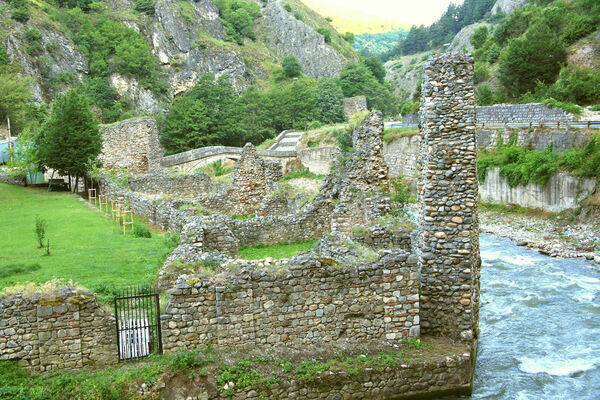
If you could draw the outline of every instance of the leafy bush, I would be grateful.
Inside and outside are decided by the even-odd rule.
[[[548,98],[550,99],[546,99],[542,100],[542,102],[551,107],[558,107],[562,108],[566,111],[576,115],[580,115],[582,112],[582,107],[572,103],[558,101],[552,98]]]
[[[174,233],[170,233],[164,236],[163,243],[164,245],[167,249],[172,250],[176,248],[179,245],[180,241],[180,234]]]
[[[481,48],[486,41],[488,37],[488,30],[487,26],[481,26],[475,30],[470,40],[470,41],[473,46],[475,50]]]
[[[404,208],[409,201],[411,196],[411,192],[410,189],[404,180],[402,176],[398,176],[400,177],[390,179],[390,181],[392,188],[390,195],[390,199],[392,208],[395,212],[403,212]]]
[[[136,11],[145,13],[148,15],[154,15],[155,11],[155,5],[156,1],[154,0],[135,0],[134,3],[134,8]]]
[[[185,351],[180,351],[168,360],[167,365],[172,371],[200,368],[212,363],[215,361],[213,353],[212,347],[208,346],[203,352],[197,350]]]
[[[489,79],[490,75],[488,68],[486,64],[481,62],[476,62],[474,65],[474,84],[478,84],[486,81]]]
[[[29,13],[26,7],[24,6],[13,11],[11,15],[11,18],[17,21],[24,23],[28,21],[30,17]]]
[[[323,122],[316,120],[315,121],[311,121],[307,126],[306,128],[308,131],[313,130],[319,129],[325,125]]]
[[[2,45],[0,45],[0,65],[5,65],[9,64],[10,60],[7,52],[6,46]]]
[[[325,43],[331,43],[331,33],[329,29],[322,27],[321,27],[317,29],[317,31],[318,33],[324,36]]]
[[[253,40],[257,39],[253,29],[254,21],[258,17],[262,16],[259,5],[251,1],[241,0],[213,0],[218,9],[226,32],[227,40],[234,41],[240,45],[243,45],[243,37],[247,37]]]
[[[488,106],[494,104],[494,96],[492,90],[486,85],[481,85],[475,89],[475,97],[477,105],[482,106]]]
[[[294,56],[291,55],[284,58],[282,63],[283,71],[286,77],[291,78],[300,76],[302,70],[302,66]]]
[[[136,224],[135,226],[134,224],[134,235],[135,237],[144,238],[150,238],[152,237],[152,233],[150,229],[149,228],[145,226],[140,224]]]

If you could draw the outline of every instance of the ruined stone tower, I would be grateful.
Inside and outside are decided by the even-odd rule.
[[[478,195],[475,122],[475,107],[473,83],[473,58],[469,55],[447,53],[430,57],[424,67],[421,102],[419,116],[422,134],[420,149],[418,195],[420,205],[418,241],[417,245],[421,278],[421,333],[445,336],[469,341],[477,335],[480,266],[477,207]]]

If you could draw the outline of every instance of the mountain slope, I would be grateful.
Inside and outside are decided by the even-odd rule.
[[[160,112],[174,96],[194,86],[203,73],[228,77],[238,93],[250,85],[262,85],[285,56],[292,55],[298,59],[307,75],[317,77],[337,76],[345,63],[356,58],[351,46],[341,38],[329,23],[298,1],[267,0],[263,1],[240,1],[255,13],[251,18],[244,12],[232,12],[228,21],[220,8],[231,6],[231,0],[157,0],[150,6],[143,0],[109,0],[91,3],[87,0],[69,2],[85,9],[57,7],[53,3],[40,0],[0,0],[0,52],[5,51],[10,61],[21,74],[30,78],[35,102],[51,103],[57,94],[76,84],[84,84],[106,122],[125,116]],[[327,29],[332,37],[330,43],[326,43],[324,35],[316,31]],[[287,2],[293,6],[291,12],[284,9]],[[246,20],[233,19],[242,15]]]

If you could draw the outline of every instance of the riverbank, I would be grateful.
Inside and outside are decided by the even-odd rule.
[[[575,258],[584,258],[600,265],[600,225],[593,222],[582,223],[571,219],[564,215],[523,210],[511,211],[509,207],[491,207],[483,205],[480,209],[479,218],[481,232],[488,233],[501,237],[509,238],[519,245],[528,247],[537,250],[542,254],[554,257]]]

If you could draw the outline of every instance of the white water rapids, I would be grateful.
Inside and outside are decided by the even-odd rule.
[[[516,246],[510,240],[482,234],[480,243],[482,262],[479,346],[472,399],[508,399],[527,400],[554,399],[600,399],[600,273],[593,263],[580,260],[550,258],[530,249]]]

